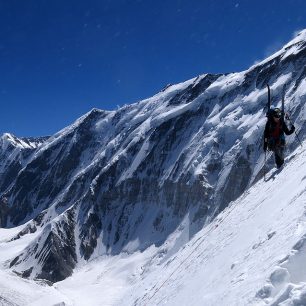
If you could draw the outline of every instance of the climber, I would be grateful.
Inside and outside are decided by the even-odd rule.
[[[275,162],[278,169],[283,165],[284,161],[285,138],[284,134],[288,135],[292,134],[295,130],[294,124],[292,125],[290,131],[288,128],[284,120],[284,116],[282,116],[282,112],[280,108],[275,108],[270,110],[267,116],[268,118],[265,128],[264,133],[264,151],[266,152],[267,149],[274,152],[275,158]]]

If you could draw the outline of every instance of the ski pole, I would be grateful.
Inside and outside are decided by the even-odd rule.
[[[301,142],[296,131],[295,130],[295,134],[297,138],[299,143],[300,143],[301,147],[303,147]]]
[[[264,181],[266,181],[266,150],[265,152],[264,165]]]

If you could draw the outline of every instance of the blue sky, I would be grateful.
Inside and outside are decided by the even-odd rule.
[[[0,133],[10,132],[18,136],[31,136],[50,135],[69,124],[86,112],[93,108],[112,110],[123,104],[132,103],[153,95],[167,84],[180,82],[207,72],[214,73],[240,71],[247,68],[257,60],[262,59],[291,39],[294,32],[306,28],[306,1],[302,0],[241,1],[175,0],[60,0],[0,0],[0,99],[1,103],[0,122]]]

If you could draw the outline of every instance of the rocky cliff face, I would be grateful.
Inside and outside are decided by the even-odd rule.
[[[18,138],[11,134],[5,133],[0,138],[0,153],[1,157],[0,166],[1,179],[0,184],[0,191],[3,191],[7,189],[12,181],[14,180],[29,156],[47,139],[47,137],[33,138]]]
[[[153,97],[114,111],[93,110],[79,119],[73,124],[47,139],[33,140],[19,139],[7,133],[0,138],[1,170],[0,190],[1,194],[0,215],[1,227],[12,227],[24,224],[24,228],[13,239],[32,232],[36,237],[20,255],[8,264],[13,270],[25,277],[46,279],[54,282],[64,279],[71,274],[77,262],[101,255],[142,250],[153,244],[161,245],[187,216],[191,235],[213,219],[221,210],[240,195],[255,181],[263,175],[262,133],[265,122],[265,107],[267,99],[266,83],[272,87],[273,105],[280,105],[282,90],[286,88],[286,107],[289,111],[302,138],[304,134],[305,101],[306,93],[306,32],[304,31],[274,55],[243,72],[220,75],[206,74],[180,84],[169,86]],[[288,149],[297,145],[293,137],[288,140]]]
[[[12,185],[18,175],[19,172],[26,163],[28,159],[34,151],[46,141],[48,137],[32,138],[20,138],[8,133],[4,133],[0,138],[0,154],[1,158],[0,163],[0,174],[1,178],[0,183],[0,195]],[[3,194],[0,198],[0,227],[6,227],[6,217],[8,208],[7,204],[7,199]]]

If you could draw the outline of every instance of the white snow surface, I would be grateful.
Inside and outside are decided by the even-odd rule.
[[[73,275],[65,280],[49,286],[43,282],[22,279],[6,269],[6,261],[21,251],[38,233],[28,234],[18,240],[6,242],[21,229],[0,229],[0,258],[1,262],[0,277],[0,305],[76,305],[80,306],[109,305],[273,305],[306,305],[306,177],[305,173],[306,159],[306,152],[302,147],[286,158],[287,166],[280,171],[273,169],[267,174],[266,181],[261,180],[227,208],[210,224],[198,233],[187,243],[189,221],[187,216],[179,227],[161,247],[151,247],[143,252],[123,253],[117,256],[106,256],[97,258],[85,265],[80,264]]]

